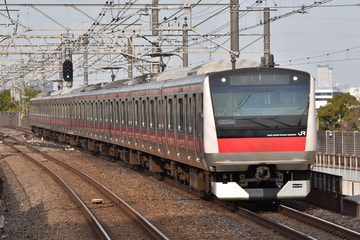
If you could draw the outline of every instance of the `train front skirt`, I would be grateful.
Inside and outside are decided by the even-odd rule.
[[[225,183],[221,182],[212,182],[212,192],[217,198],[225,200],[261,200],[268,199],[272,200],[281,199],[285,199],[304,198],[310,193],[311,187],[310,180],[292,180],[294,181],[289,181],[281,188],[261,188],[247,189],[243,188],[235,182],[229,182]]]

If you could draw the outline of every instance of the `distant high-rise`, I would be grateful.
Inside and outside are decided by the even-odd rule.
[[[319,89],[332,89],[333,79],[333,67],[330,65],[317,65],[317,75],[316,88]]]
[[[316,105],[316,109],[317,109],[322,106],[326,105],[328,99],[332,98],[334,93],[333,92],[332,81],[333,83],[333,67],[330,65],[318,65],[317,68],[316,89],[315,88]]]

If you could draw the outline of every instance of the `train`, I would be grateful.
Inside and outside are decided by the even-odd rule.
[[[316,154],[316,119],[314,85],[315,79],[307,72],[276,67],[263,67],[256,62],[238,58],[234,68],[228,59],[201,65],[195,68],[185,68],[170,70],[153,76],[148,75],[129,80],[121,80],[43,94],[31,99],[29,116],[33,132],[42,136],[110,156],[133,166],[143,167],[161,176],[165,175],[209,196],[213,196],[225,200],[273,200],[306,198],[311,188],[311,170]]]

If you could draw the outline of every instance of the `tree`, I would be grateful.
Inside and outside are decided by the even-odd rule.
[[[333,98],[329,99],[326,105],[319,108],[317,114],[319,121],[319,130],[344,130],[345,127],[348,130],[358,130],[359,126],[358,125],[358,119],[360,116],[359,110],[360,102],[356,100],[356,98],[348,93],[343,93],[338,95],[334,95]]]
[[[15,112],[21,112],[22,110],[21,102],[16,102],[11,99],[11,95],[10,90],[5,90],[1,92],[0,93],[0,111]],[[41,91],[37,90],[33,90],[28,88],[26,89],[25,90],[25,111],[26,113],[29,109],[29,100],[34,97],[38,95]]]
[[[11,111],[16,108],[16,104],[12,101],[11,102],[11,97],[10,90],[5,90],[1,92],[0,93],[0,111]]]

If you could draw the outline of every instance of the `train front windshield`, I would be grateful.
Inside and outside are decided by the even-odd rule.
[[[309,104],[310,76],[306,73],[295,71],[280,69],[282,71],[277,71],[277,69],[266,70],[256,69],[256,71],[242,72],[221,76],[210,77],[210,87],[217,132],[218,138],[264,137],[279,136],[297,136],[300,132],[305,135],[306,133],[308,108]]]

